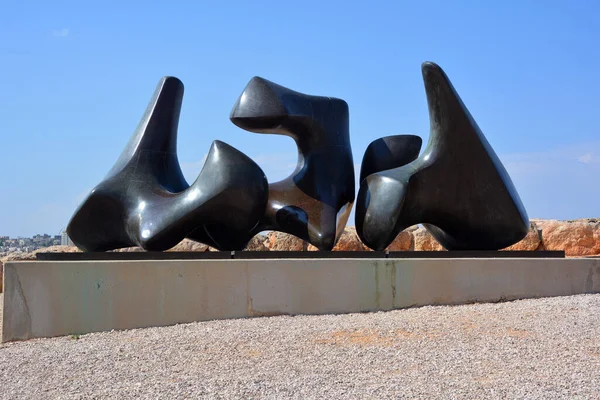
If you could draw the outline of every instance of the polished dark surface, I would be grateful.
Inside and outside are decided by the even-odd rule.
[[[372,249],[379,250],[385,249],[403,229],[416,224],[422,223],[447,250],[496,250],[512,245],[526,236],[529,226],[528,217],[510,177],[442,69],[434,63],[423,63],[422,69],[429,110],[431,128],[428,146],[416,160],[405,165],[376,172],[365,177],[361,182],[356,204],[356,224],[357,232],[363,242]],[[380,165],[393,165],[393,161],[379,160]]]
[[[502,258],[565,258],[565,251],[397,251],[338,251],[328,252],[306,251],[238,251],[170,252],[97,252],[75,253],[36,253],[36,259],[42,261],[75,261],[98,260],[194,260],[217,259],[236,259],[240,260],[257,259],[362,259],[391,259],[424,258],[428,259],[451,258],[455,259],[466,258],[483,258],[487,259]]]
[[[269,184],[269,198],[265,214],[260,223],[254,230],[253,234],[265,230],[274,230],[289,233],[309,242],[321,250],[331,250],[344,229],[352,207],[355,195],[354,169],[349,136],[349,113],[347,103],[340,99],[307,95],[291,90],[259,77],[253,77],[233,107],[230,117],[231,121],[240,128],[257,133],[287,135],[295,141],[298,149],[298,162],[296,168],[289,177],[281,181]]]
[[[94,188],[72,217],[67,228],[68,235],[78,247],[86,251],[103,251],[125,247],[139,246],[146,250],[159,251],[169,249],[186,237],[202,241],[214,247],[224,250],[243,249],[250,238],[247,233],[255,228],[264,213],[267,201],[268,185],[262,169],[242,153],[221,141],[214,141],[207,156],[206,162],[196,181],[190,186],[183,177],[176,153],[177,130],[183,94],[183,84],[175,77],[165,77],[160,82],[136,130],[119,158],[102,182]]]
[[[421,148],[422,140],[419,136],[411,135],[394,135],[380,138],[370,143],[365,152],[362,160],[360,174],[360,183],[368,176],[375,173],[399,167],[407,164],[418,158]]]

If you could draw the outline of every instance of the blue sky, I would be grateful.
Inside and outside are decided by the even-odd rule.
[[[0,62],[3,80],[0,102],[1,138],[0,235],[25,236],[46,232],[55,234],[66,225],[77,205],[112,166],[134,130],[159,79],[168,74],[182,79],[185,90],[178,140],[179,159],[189,182],[198,172],[212,140],[221,139],[256,159],[272,182],[290,174],[296,161],[295,143],[287,137],[251,134],[236,127],[227,119],[232,106],[249,79],[257,75],[302,92],[344,98],[350,106],[351,136],[355,163],[359,165],[366,145],[380,136],[409,133],[428,139],[429,121],[419,64],[427,59],[441,65],[508,170],[531,218],[569,219],[600,216],[600,129],[598,125],[600,81],[596,76],[600,59],[599,1],[364,1],[178,1],[47,1],[4,0],[0,14]]]

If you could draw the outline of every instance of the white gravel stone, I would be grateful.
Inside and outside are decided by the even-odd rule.
[[[306,399],[318,398],[371,399],[391,398],[490,399],[587,399],[600,397],[600,294],[527,300],[504,303],[418,308],[386,312],[341,315],[278,317],[214,321],[166,327],[103,333],[0,344],[0,399],[122,399],[229,398]]]

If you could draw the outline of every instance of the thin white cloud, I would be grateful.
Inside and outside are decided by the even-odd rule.
[[[600,140],[556,148],[524,153],[498,154],[517,189],[530,217],[540,218],[571,219],[590,217],[598,217],[600,210],[596,199],[600,196],[600,187],[593,184],[600,175],[600,157],[594,155],[600,154]]]
[[[587,164],[593,161],[594,160],[594,156],[590,153],[588,153],[584,155],[578,157],[578,161],[582,163]]]
[[[63,29],[53,30],[52,33],[54,37],[66,37],[68,36],[70,32],[69,28],[61,28]]]
[[[510,172],[522,174],[537,174],[547,172],[551,170],[562,169],[570,166],[573,167],[580,164],[595,164],[600,162],[600,157],[594,155],[600,153],[600,142],[589,142],[589,143],[573,145],[567,147],[563,147],[523,153],[498,154],[505,166]]]

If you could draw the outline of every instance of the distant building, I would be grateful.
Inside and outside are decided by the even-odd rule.
[[[64,246],[72,246],[74,245],[72,241],[65,230],[64,229],[61,233],[61,239],[60,244]]]

